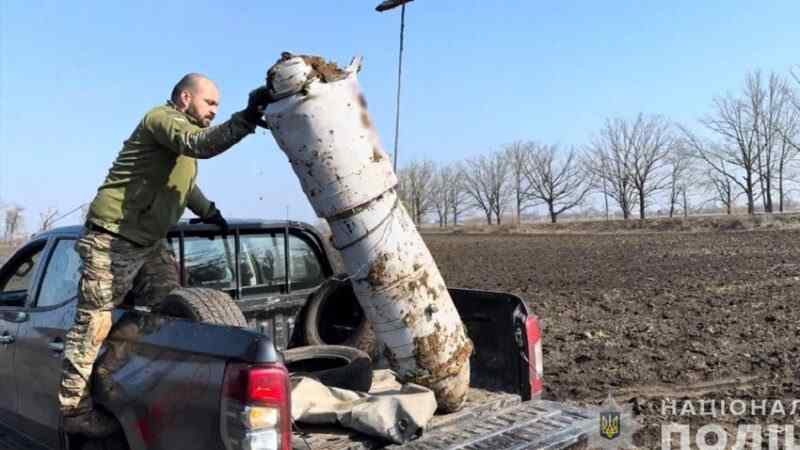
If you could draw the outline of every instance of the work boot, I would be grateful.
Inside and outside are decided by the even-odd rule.
[[[111,416],[101,411],[95,409],[85,413],[77,415],[65,415],[63,418],[63,428],[65,432],[72,434],[80,434],[94,439],[107,437],[113,434],[119,430],[119,423]]]

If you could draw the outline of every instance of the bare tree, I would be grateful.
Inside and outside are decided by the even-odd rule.
[[[714,110],[700,121],[707,129],[718,135],[719,143],[699,138],[684,129],[684,134],[698,156],[719,174],[728,178],[741,189],[747,200],[748,214],[754,214],[756,200],[760,198],[765,212],[772,212],[774,208],[773,196],[774,182],[777,178],[780,208],[782,208],[785,174],[788,164],[794,156],[795,150],[790,137],[797,134],[796,118],[790,108],[793,100],[785,78],[772,72],[766,81],[759,70],[747,74],[744,88],[740,96],[729,94],[714,99]]]
[[[510,185],[508,181],[509,165],[508,159],[503,152],[495,152],[489,155],[483,155],[466,161],[462,174],[464,182],[464,188],[468,197],[472,200],[475,207],[480,208],[485,214],[488,224],[492,225],[494,216],[498,225],[502,222],[502,214],[507,203],[510,192]]]
[[[432,211],[434,206],[432,191],[435,168],[434,164],[430,161],[418,161],[414,160],[407,164],[404,168],[400,170],[398,176],[400,197],[406,206],[415,224],[420,226],[425,215]]]
[[[5,240],[10,241],[14,240],[22,229],[24,220],[23,216],[24,208],[17,205],[12,205],[7,208],[5,212]]]
[[[798,85],[800,85],[800,74],[796,68],[790,72],[795,84],[793,88],[786,84],[786,91],[789,102],[792,106],[785,111],[781,129],[781,142],[780,142],[777,168],[778,174],[779,209],[782,213],[784,209],[785,193],[785,182],[789,179],[788,172],[792,161],[795,160],[800,151],[800,94],[798,91]]]
[[[683,203],[683,208],[684,216],[688,216],[688,190],[692,183],[692,164],[693,158],[689,150],[683,145],[677,144],[669,154],[667,160],[669,167],[669,217],[673,217],[676,209],[676,205]]]
[[[39,232],[46,231],[52,228],[54,222],[58,215],[58,210],[51,207],[46,210],[39,213],[40,221]]]
[[[559,160],[557,146],[536,146],[530,157],[530,161],[526,168],[525,175],[530,188],[530,195],[546,204],[551,222],[556,223],[558,215],[580,205],[591,189],[591,185],[583,172],[575,150],[571,149],[565,158]]]
[[[432,184],[431,194],[432,204],[437,216],[438,222],[440,227],[446,227],[450,218],[449,214],[452,208],[450,203],[452,198],[450,194],[450,187],[455,180],[455,178],[452,167],[448,166],[441,166],[436,170]]]
[[[529,202],[532,198],[531,187],[526,176],[526,169],[530,162],[533,153],[538,146],[532,142],[526,142],[516,141],[503,147],[508,160],[509,166],[511,190],[514,202],[515,210],[515,220],[518,225],[521,221],[521,215],[523,211],[533,205]]]
[[[684,141],[692,149],[695,154],[720,175],[727,177],[741,188],[747,199],[748,214],[754,214],[757,195],[756,189],[759,183],[758,166],[761,157],[758,136],[753,124],[749,106],[747,102],[728,94],[724,97],[715,97],[714,102],[714,111],[699,121],[703,126],[718,135],[720,140],[716,142],[698,136],[682,126]]]
[[[775,172],[780,164],[782,148],[785,144],[786,126],[792,127],[791,123],[786,122],[792,118],[786,114],[791,106],[790,95],[785,78],[773,72],[765,83],[759,70],[748,74],[746,78],[744,95],[748,106],[749,117],[755,136],[758,157],[757,162],[757,169],[762,201],[765,212],[773,212],[773,181],[776,176]]]
[[[592,142],[586,162],[587,173],[591,174],[595,189],[601,189],[605,196],[613,199],[621,209],[624,219],[629,219],[635,196],[635,187],[631,167],[633,163],[632,146],[629,145],[625,122],[621,119],[607,120],[605,125]]]
[[[720,171],[710,168],[706,170],[705,179],[701,186],[712,193],[714,195],[713,200],[720,202],[727,214],[730,215],[736,198],[734,191],[734,184],[729,176],[724,175],[725,165],[723,160],[719,164],[723,171]]]
[[[452,181],[446,189],[449,204],[452,217],[452,226],[458,225],[458,221],[462,214],[466,213],[470,210],[469,197],[466,187],[466,183],[464,175],[464,165],[460,162],[456,162],[451,165]]]
[[[670,125],[662,116],[646,116],[640,113],[633,122],[620,121],[627,142],[630,146],[631,162],[630,167],[634,190],[638,198],[640,220],[645,218],[647,202],[657,192],[668,187],[669,173],[663,170],[669,163],[668,157],[674,145],[674,140]]]
[[[792,162],[797,158],[799,147],[794,143],[798,141],[798,135],[800,135],[800,111],[792,109],[785,111],[781,129],[781,137],[778,144],[777,157],[775,158],[776,164],[779,204],[779,211],[784,213],[784,205],[786,197],[786,183],[791,177],[790,171]]]

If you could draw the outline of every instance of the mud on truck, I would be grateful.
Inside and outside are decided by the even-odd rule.
[[[0,450],[43,449],[73,450],[246,449],[460,449],[566,448],[578,442],[597,426],[591,411],[540,399],[543,388],[540,323],[519,297],[507,293],[459,289],[449,289],[472,343],[470,390],[464,407],[455,413],[434,416],[419,438],[399,446],[339,428],[334,429],[291,422],[291,366],[285,357],[287,350],[317,344],[360,346],[374,338],[351,289],[335,273],[327,245],[311,225],[290,221],[233,220],[227,233],[208,225],[182,223],[172,228],[167,239],[175,254],[181,287],[164,299],[157,311],[140,306],[134,294],[114,314],[114,325],[94,370],[92,386],[95,402],[120,421],[120,433],[98,441],[61,433],[57,396],[65,334],[74,317],[80,261],[73,247],[82,227],[62,227],[35,236],[0,268]],[[304,370],[354,370],[352,360],[331,358]],[[381,363],[377,343],[371,354],[375,368]]]

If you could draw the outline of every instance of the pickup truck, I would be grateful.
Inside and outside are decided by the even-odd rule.
[[[340,429],[311,427],[291,423],[288,375],[281,351],[304,344],[300,328],[309,298],[326,278],[334,274],[328,247],[313,226],[295,221],[237,220],[224,235],[214,226],[181,222],[172,229],[167,239],[175,254],[182,286],[189,288],[210,288],[227,292],[244,315],[248,326],[227,326],[171,317],[128,303],[114,311],[114,325],[95,369],[93,399],[120,422],[122,432],[99,442],[61,433],[57,398],[64,338],[74,316],[80,261],[72,246],[82,231],[80,226],[63,227],[38,234],[12,255],[0,269],[0,450],[44,449],[107,450],[181,449],[410,449],[471,448],[480,449],[567,448],[598,427],[590,411],[542,399],[542,359],[539,322],[519,297],[505,293],[450,288],[450,293],[475,346],[471,359],[471,388],[466,405],[457,413],[435,416],[420,438],[399,446]],[[107,375],[97,379],[100,365]]]

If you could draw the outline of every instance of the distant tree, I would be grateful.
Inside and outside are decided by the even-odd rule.
[[[713,200],[720,203],[728,215],[732,214],[732,210],[736,197],[734,190],[734,184],[729,176],[724,175],[725,165],[724,161],[720,161],[719,166],[723,169],[721,171],[710,168],[706,169],[705,178],[699,185],[703,187],[713,195]]]
[[[552,223],[556,223],[559,215],[581,204],[591,189],[591,185],[583,172],[582,166],[574,149],[570,150],[565,158],[558,158],[558,147],[542,145],[534,147],[525,170],[525,176],[530,187],[530,196],[543,202],[547,205],[549,216]]]
[[[754,131],[758,157],[756,166],[764,211],[773,212],[773,200],[774,180],[783,176],[775,173],[780,170],[782,157],[785,157],[787,128],[794,128],[792,115],[788,114],[791,110],[791,96],[786,79],[782,76],[772,72],[765,81],[760,71],[754,71],[747,75],[745,83],[744,99],[748,107],[749,120]],[[780,185],[779,191],[783,190]]]
[[[413,160],[400,170],[398,175],[400,196],[413,220],[416,225],[420,225],[423,221],[425,215],[432,211],[434,206],[433,194],[432,190],[433,186],[435,167],[431,161],[419,161]]]
[[[691,147],[694,153],[718,174],[727,178],[741,189],[746,198],[748,214],[754,214],[756,199],[763,198],[764,211],[772,211],[772,185],[775,153],[785,135],[781,121],[789,97],[784,95],[787,91],[784,82],[773,73],[765,86],[759,71],[748,73],[742,94],[738,96],[729,93],[724,96],[714,97],[714,109],[699,122],[718,137],[716,141],[700,137],[682,126],[684,139]]]
[[[792,162],[796,161],[800,148],[796,143],[800,134],[800,111],[794,110],[785,111],[785,116],[782,123],[781,136],[778,144],[777,157],[775,158],[777,175],[779,211],[784,212],[787,189],[786,188],[786,182],[792,179]]]
[[[753,143],[749,143],[749,138],[738,143],[724,142],[728,139],[718,142],[700,137],[686,128],[682,127],[685,142],[689,145],[694,155],[702,161],[716,176],[710,176],[711,181],[715,186],[719,177],[724,177],[741,190],[742,194],[746,195],[748,214],[753,214],[755,210],[755,202],[758,197],[757,186],[757,176],[756,167],[758,154]],[[741,113],[731,112],[732,116],[725,115],[735,121],[735,117]]]
[[[800,92],[798,88],[800,87],[800,73],[796,67],[790,72],[795,84],[790,86],[787,82],[786,90],[791,107],[784,111],[782,123],[782,127],[780,128],[781,140],[779,148],[778,169],[779,210],[783,213],[786,194],[785,182],[791,178],[789,172],[792,163],[800,153]]]
[[[683,202],[683,208],[684,216],[688,216],[688,190],[694,183],[692,176],[693,163],[694,159],[690,151],[681,143],[677,143],[667,157],[667,161],[669,170],[668,182],[669,186],[669,217],[674,217],[676,206]]]
[[[40,222],[39,231],[46,231],[52,228],[54,222],[58,215],[58,210],[51,207],[44,211],[40,212],[39,216],[40,218]]]
[[[12,205],[7,207],[5,213],[5,241],[11,241],[16,238],[17,234],[22,231],[24,218],[23,217],[24,208],[17,205]]]
[[[433,207],[436,213],[438,223],[440,227],[447,227],[450,216],[449,214],[452,208],[450,192],[449,191],[450,187],[455,180],[455,176],[452,167],[444,165],[438,168],[435,172],[431,192]]]
[[[475,207],[480,209],[484,212],[488,224],[492,224],[495,217],[497,224],[501,224],[503,212],[507,203],[510,192],[509,173],[509,161],[504,152],[495,152],[489,155],[483,155],[466,161],[461,172],[464,182],[464,186],[467,196],[472,200]]]
[[[452,218],[452,226],[457,225],[460,217],[471,209],[470,200],[466,187],[466,183],[464,175],[464,164],[460,162],[451,164],[452,182],[446,188],[446,193],[448,197],[448,201]]]
[[[629,142],[626,122],[620,118],[613,120],[607,120],[605,125],[593,140],[587,153],[586,166],[587,173],[591,174],[593,182],[595,188],[602,191],[606,198],[610,197],[616,202],[621,210],[625,220],[629,219],[636,194],[632,168],[633,160],[633,149]]]
[[[532,205],[531,201],[535,198],[532,194],[532,188],[526,175],[527,169],[530,164],[532,155],[537,149],[537,144],[529,142],[516,141],[504,146],[505,155],[508,160],[510,176],[510,188],[514,203],[515,209],[515,220],[518,225],[521,221],[521,216],[523,211]]]
[[[668,157],[674,146],[674,139],[670,124],[662,116],[646,116],[640,113],[633,122],[622,122],[631,150],[631,161],[630,168],[634,189],[638,198],[640,219],[644,219],[647,203],[654,194],[668,187],[669,172],[664,170],[669,163]]]

